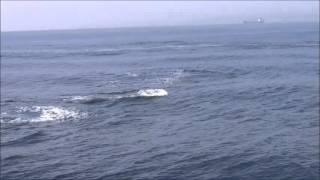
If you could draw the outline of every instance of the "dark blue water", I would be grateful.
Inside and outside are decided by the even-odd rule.
[[[149,28],[25,32],[1,33],[1,179],[153,179],[216,179],[315,180],[319,178],[319,24],[300,23],[291,24],[222,25],[218,26]]]

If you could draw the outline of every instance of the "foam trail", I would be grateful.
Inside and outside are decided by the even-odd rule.
[[[168,92],[164,89],[139,89],[141,90],[129,92],[119,93],[115,95],[111,93],[112,94],[101,95],[97,95],[79,96],[75,96],[68,98],[62,100],[68,102],[72,103],[74,102],[76,103],[89,104],[100,103],[106,101],[112,101],[122,99],[140,98],[143,97],[156,97],[167,96],[168,94]]]

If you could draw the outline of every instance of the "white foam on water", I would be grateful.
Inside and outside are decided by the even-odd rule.
[[[91,95],[87,95],[89,96],[74,96],[67,98],[66,98],[62,100],[66,102],[77,103],[83,103],[88,104],[98,102],[114,99],[114,98],[109,96],[95,95],[97,96]]]
[[[4,123],[9,120],[13,120],[16,118],[11,116],[6,112],[1,112],[0,121],[0,123]]]
[[[75,103],[91,104],[104,102],[104,101],[124,99],[128,98],[145,97],[156,97],[167,96],[168,92],[164,89],[143,89],[133,92],[127,92],[122,94],[114,95],[107,94],[105,95],[98,95],[78,96],[74,96],[67,98],[63,99],[63,101]],[[53,109],[49,109],[55,114],[57,114],[56,118],[60,119],[61,117],[57,115],[61,114],[57,112],[57,109],[51,108]],[[63,114],[66,115],[73,114],[68,111],[69,110],[64,110]],[[20,111],[25,111],[25,109],[20,109]],[[34,110],[36,111],[40,111],[42,110],[36,109]],[[42,109],[43,112],[46,113],[46,111]],[[46,114],[47,119],[50,119]]]
[[[20,107],[16,112],[21,114],[19,115],[25,115],[28,113],[32,113],[34,117],[30,118],[18,117],[12,120],[8,121],[5,122],[8,123],[13,123],[34,122],[42,122],[55,121],[76,120],[87,117],[87,113],[83,113],[76,110],[66,109],[61,107],[51,106],[34,106],[30,107]],[[3,119],[0,123],[4,123]]]
[[[131,77],[138,77],[138,74],[130,72],[129,72],[125,74],[128,76]]]
[[[62,100],[69,102],[76,102],[87,101],[92,99],[92,97],[88,96],[72,96],[72,97],[64,99]]]
[[[137,92],[138,96],[147,97],[154,97],[167,96],[168,94],[168,92],[166,90],[162,89],[143,89],[141,90],[140,90]]]
[[[75,96],[70,99],[71,100],[75,100],[73,101],[80,100],[84,100],[88,99],[88,96]]]

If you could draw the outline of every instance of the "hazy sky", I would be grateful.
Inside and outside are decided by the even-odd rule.
[[[278,2],[274,1],[260,1],[256,2],[252,1],[193,1],[121,1],[119,2],[111,1],[16,1],[1,1],[1,31],[31,30],[52,29],[94,28],[145,26],[185,25],[218,24],[240,23],[244,20],[249,19],[255,19],[259,17],[264,17],[266,22],[305,21],[319,21],[319,1],[282,1]]]

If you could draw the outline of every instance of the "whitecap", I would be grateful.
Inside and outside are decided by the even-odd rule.
[[[130,72],[129,72],[125,74],[128,76],[131,77],[138,77],[138,74]]]
[[[31,107],[22,107],[18,108],[17,113],[19,113],[19,117],[14,118],[13,120],[5,121],[7,123],[15,123],[34,122],[42,122],[55,121],[76,120],[87,117],[87,113],[80,112],[76,110],[72,109],[67,109],[62,107],[50,106],[33,106]],[[1,123],[5,122],[2,119]]]
[[[166,90],[162,89],[143,89],[141,90],[140,90],[137,92],[138,96],[147,97],[151,97],[166,96],[168,95],[168,92]]]
[[[70,99],[72,100],[83,100],[88,98],[88,96],[75,96]]]
[[[68,102],[72,102],[85,101],[89,100],[92,98],[89,96],[72,96],[72,97],[64,99],[63,100]]]

